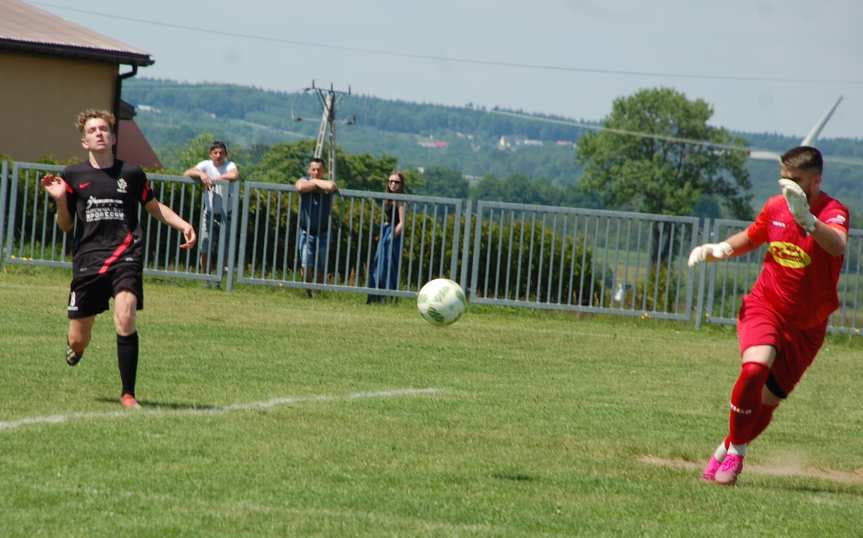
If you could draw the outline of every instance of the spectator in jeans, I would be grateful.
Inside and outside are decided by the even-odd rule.
[[[369,282],[368,287],[382,289],[398,289],[399,270],[406,206],[405,202],[386,199],[383,203],[383,221],[380,232],[380,237],[374,257],[369,266]],[[387,180],[386,193],[405,194],[405,177],[400,171],[393,171]],[[367,304],[384,302],[386,296],[370,294],[367,300]]]
[[[202,272],[211,273],[216,267],[218,260],[220,238],[224,237],[223,261],[227,264],[227,257],[231,219],[232,200],[230,198],[231,185],[216,180],[231,182],[238,180],[239,174],[237,165],[228,159],[228,151],[225,143],[217,140],[211,143],[209,150],[210,159],[202,161],[185,171],[184,175],[199,180],[204,189],[204,205],[202,213],[200,229],[200,265]]]
[[[329,235],[329,225],[332,202],[332,194],[339,190],[334,180],[325,179],[326,169],[323,160],[319,158],[312,158],[309,164],[308,176],[299,178],[294,184],[300,195],[299,226],[299,238],[298,243],[304,282],[325,283],[326,263]],[[311,297],[311,290],[306,291]]]

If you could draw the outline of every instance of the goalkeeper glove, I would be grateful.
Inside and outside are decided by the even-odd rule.
[[[782,178],[778,181],[781,188],[783,197],[785,198],[787,205],[795,220],[806,232],[810,233],[814,230],[817,219],[810,211],[806,195],[802,188],[794,181],[786,178]]]
[[[688,261],[688,266],[692,267],[701,262],[709,262],[723,260],[729,258],[733,253],[733,249],[728,242],[723,241],[717,244],[708,243],[695,247],[691,252]]]

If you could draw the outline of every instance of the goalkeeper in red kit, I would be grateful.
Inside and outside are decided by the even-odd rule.
[[[745,230],[731,236],[721,243],[697,246],[689,256],[689,267],[701,262],[717,261],[746,253],[766,243],[768,247],[757,282],[743,300],[738,315],[737,328],[742,364],[739,376],[731,392],[729,433],[712,455],[703,473],[703,479],[733,486],[742,470],[747,446],[765,430],[780,402],[786,399],[814,359],[824,340],[830,314],[839,307],[837,288],[850,226],[848,208],[821,190],[823,159],[817,148],[802,146],[788,151],[781,156],[779,185],[783,194],[770,197],[752,224]]]
[[[135,393],[139,345],[135,312],[143,308],[143,245],[138,206],[143,207],[151,216],[181,232],[184,241],[179,248],[190,249],[197,241],[194,228],[169,208],[156,199],[145,174],[140,168],[115,159],[113,153],[115,117],[109,111],[87,110],[78,115],[76,124],[81,134],[81,144],[88,152],[88,159],[81,163],[66,167],[60,176],[49,174],[42,179],[43,187],[56,203],[57,224],[66,233],[74,231],[73,272],[67,309],[69,321],[65,361],[72,367],[79,362],[89,342],[96,315],[108,309],[110,298],[114,300],[113,318],[117,336],[117,357],[122,387],[120,401],[127,408],[139,408]]]

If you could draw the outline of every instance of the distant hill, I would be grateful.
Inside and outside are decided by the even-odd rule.
[[[475,177],[491,174],[500,177],[521,174],[534,179],[545,178],[562,185],[575,185],[582,171],[575,161],[574,145],[587,130],[579,127],[512,117],[481,107],[457,107],[380,99],[362,94],[343,98],[337,106],[338,118],[353,123],[336,125],[339,144],[348,152],[395,156],[401,167],[445,166]],[[270,91],[252,87],[220,84],[188,84],[167,80],[135,78],[124,83],[124,99],[137,106],[137,121],[167,167],[173,166],[178,149],[203,132],[209,132],[235,146],[272,145],[316,136],[321,112],[319,100],[315,95]],[[856,212],[863,210],[863,167],[830,163],[824,189],[853,206]],[[759,206],[768,195],[775,192],[776,166],[767,161],[748,161],[753,184],[753,205]],[[799,139],[773,133],[736,133],[753,147],[780,152],[799,143]],[[863,160],[863,139],[836,138],[819,140],[818,145],[827,155],[839,155]],[[571,120],[563,117],[533,115],[540,118]],[[580,124],[599,125],[595,122],[578,120]]]

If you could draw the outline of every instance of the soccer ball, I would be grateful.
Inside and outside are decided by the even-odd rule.
[[[466,303],[465,293],[459,284],[449,279],[439,278],[427,282],[420,291],[417,297],[417,307],[422,317],[431,324],[438,326],[443,326],[451,324],[458,320],[465,311]]]

